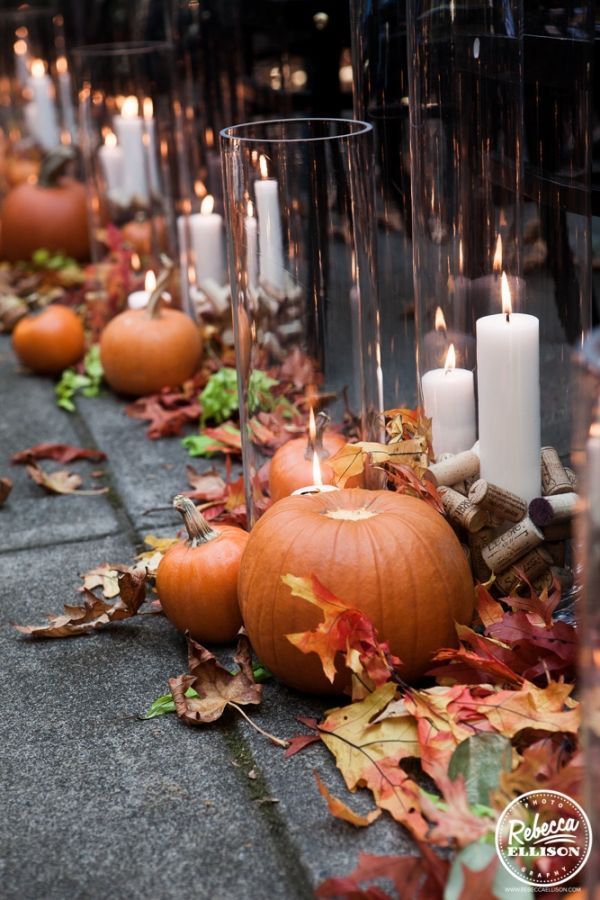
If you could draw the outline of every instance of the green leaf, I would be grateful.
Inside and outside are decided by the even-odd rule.
[[[278,386],[279,382],[268,375],[264,372],[258,369],[254,369],[250,376],[248,387],[248,403],[250,412],[255,412],[258,410],[269,412],[273,409],[276,399],[271,392],[273,388]]]
[[[479,804],[485,806],[489,803],[490,792],[497,789],[502,771],[510,771],[512,764],[512,743],[504,736],[494,733],[483,733],[469,737],[457,746],[450,760],[448,770],[449,777],[453,780],[460,774],[464,775],[467,797],[471,805]]]
[[[227,420],[238,408],[237,374],[234,368],[224,367],[211,376],[206,386],[199,396],[199,401],[202,407],[200,426],[204,426],[208,420],[214,420],[217,424]]]
[[[84,369],[86,374],[80,374],[71,368],[64,370],[58,383],[55,388],[56,401],[58,406],[69,412],[74,412],[76,408],[74,402],[75,395],[81,391],[85,397],[93,397],[99,394],[103,376],[103,370],[100,359],[99,345],[93,345],[84,358]]]
[[[206,435],[190,435],[182,439],[182,443],[192,457],[209,457],[221,450],[225,445]]]
[[[44,248],[40,248],[33,253],[32,257],[32,261],[35,265],[39,267],[43,267],[47,264],[51,257],[50,251]]]
[[[496,855],[496,849],[494,845],[484,841],[478,841],[463,848],[454,858],[448,876],[442,900],[461,900],[464,883],[463,866],[474,872],[483,871],[491,862]],[[503,900],[514,892],[520,898],[524,900],[533,900],[534,895],[532,889],[516,879],[498,862],[492,886],[492,899]]]

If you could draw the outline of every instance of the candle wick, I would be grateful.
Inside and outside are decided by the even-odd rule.
[[[506,322],[509,323],[510,321],[510,313],[508,312],[506,312]]]

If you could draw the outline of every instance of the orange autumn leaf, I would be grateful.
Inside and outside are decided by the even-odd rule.
[[[357,813],[347,806],[343,801],[331,794],[326,785],[324,784],[316,769],[313,773],[320,793],[326,800],[330,812],[333,816],[349,823],[357,827],[365,827],[369,825],[381,815],[382,810],[377,808],[364,815]]]
[[[475,588],[476,600],[476,607],[479,618],[485,628],[494,623],[501,621],[504,615],[504,611],[501,604],[496,600],[492,596],[488,590],[480,584],[477,584]]]
[[[347,444],[342,447],[333,455],[327,459],[327,464],[333,471],[335,475],[335,482],[336,486],[343,488],[349,479],[361,475],[364,471],[364,454],[361,446],[354,444]]]
[[[394,666],[399,665],[400,661],[390,653],[387,643],[379,641],[376,629],[368,617],[359,610],[348,606],[324,587],[314,575],[309,579],[287,575],[282,577],[283,582],[289,587],[293,596],[298,597],[321,609],[325,619],[312,631],[286,635],[288,640],[304,653],[314,652],[319,656],[326,676],[333,683],[336,673],[336,660],[338,653],[344,653],[346,664],[362,683],[370,685],[381,685],[389,680]]]
[[[441,846],[464,847],[483,838],[495,828],[495,820],[487,816],[476,815],[471,809],[468,799],[463,775],[459,774],[454,780],[450,779],[443,767],[432,773],[438,787],[442,791],[443,802],[434,803],[430,796],[423,792],[421,798],[421,807],[428,819],[434,824],[428,836],[429,840]]]
[[[493,691],[486,697],[461,698],[459,715],[470,709],[480,716],[484,716],[494,729],[510,739],[523,730],[529,728],[551,732],[577,733],[580,722],[580,712],[577,703],[570,698],[574,686],[565,683],[551,682],[544,688],[540,688],[526,681],[519,690],[507,690]]]

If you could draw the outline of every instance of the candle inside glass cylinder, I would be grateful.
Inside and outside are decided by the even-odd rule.
[[[120,114],[115,116],[113,122],[119,144],[122,149],[124,169],[123,184],[124,202],[127,204],[136,201],[143,204],[147,203],[149,194],[144,157],[144,147],[143,142],[144,124],[138,114],[139,110],[139,103],[136,96],[128,96],[123,101]]]
[[[98,156],[106,184],[106,188],[109,199],[118,202],[118,195],[122,187],[124,174],[123,153],[122,148],[118,146],[116,136],[109,128],[104,135],[104,142],[98,151]]]
[[[178,224],[180,240],[187,249],[188,233],[193,255],[196,281],[197,285],[201,288],[202,282],[210,279],[219,285],[223,284],[225,276],[223,237],[223,221],[222,216],[214,212],[214,198],[209,194],[203,198],[199,212],[186,217],[181,216]],[[186,228],[186,221],[189,229],[189,233]]]
[[[40,59],[35,59],[31,64],[31,76],[28,81],[28,87],[31,93],[32,101],[26,105],[25,112],[27,123],[33,135],[44,150],[53,150],[59,143],[60,137],[57,112],[55,103],[54,88],[51,80],[46,71],[46,63]]]
[[[540,437],[539,330],[539,321],[535,316],[513,312],[510,287],[506,274],[501,273],[502,313],[483,317],[476,322],[480,461],[482,479],[510,491],[528,502],[541,494]]]
[[[282,228],[279,201],[279,185],[276,179],[268,178],[268,169],[266,157],[261,155],[259,159],[261,178],[255,181],[254,188],[256,202],[259,234],[259,258],[260,280],[267,289],[271,287],[278,293],[284,293],[284,261]]]
[[[323,481],[320,458],[316,448],[317,428],[313,409],[311,405],[309,416],[309,436],[311,444],[313,448],[312,463],[312,472],[313,484],[302,487],[293,491],[291,496],[297,496],[310,495],[318,493],[330,492],[339,490],[339,488],[332,484],[325,484]]]
[[[432,420],[432,440],[435,457],[445,453],[456,454],[471,447],[476,439],[475,402],[473,373],[468,370],[456,367],[456,352],[452,343],[447,352],[444,367],[426,372],[422,379],[422,390],[425,415]]]
[[[128,298],[128,307],[131,309],[141,309],[147,306],[152,292],[156,286],[156,277],[153,271],[149,270],[145,275],[144,291],[136,291],[130,294]]]

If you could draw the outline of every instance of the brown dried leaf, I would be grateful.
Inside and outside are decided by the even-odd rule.
[[[247,637],[241,634],[234,659],[240,670],[233,675],[208,650],[188,636],[188,659],[190,674],[177,677],[169,680],[169,686],[175,703],[177,715],[185,724],[192,725],[213,722],[220,718],[228,705],[235,707],[249,704],[256,705],[261,702],[263,686],[255,683],[252,671],[250,646]],[[198,697],[186,697],[186,691],[191,687],[197,692]]]
[[[136,615],[145,598],[145,578],[142,572],[124,568],[119,577],[120,597],[115,603],[108,603],[94,595],[91,591],[84,588],[84,601],[82,605],[64,605],[64,615],[48,615],[50,625],[30,626],[15,625],[16,630],[32,638],[61,638],[88,634],[112,622],[124,620]]]
[[[35,460],[50,459],[65,464],[78,460],[85,459],[98,462],[107,459],[106,454],[99,450],[82,448],[60,443],[42,443],[14,454],[11,458],[12,464],[28,464]]]
[[[35,463],[25,465],[27,473],[32,480],[51,494],[70,495],[75,494],[89,496],[104,494],[108,492],[108,487],[94,489],[78,490],[83,481],[78,474],[64,470],[50,473],[46,472]]]
[[[4,504],[8,497],[13,487],[13,483],[11,479],[7,477],[0,477],[0,507]]]
[[[111,599],[119,594],[119,573],[116,568],[107,563],[86,572],[82,577],[83,581],[83,586],[82,590],[92,591],[99,587],[102,589],[103,596],[107,599]]]

